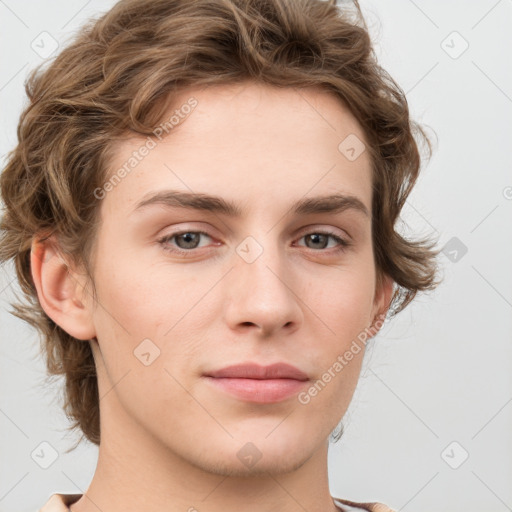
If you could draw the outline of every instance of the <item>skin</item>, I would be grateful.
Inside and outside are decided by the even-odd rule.
[[[92,261],[98,299],[93,301],[83,269],[76,268],[50,243],[33,243],[32,270],[40,302],[48,315],[76,339],[91,341],[98,372],[102,436],[97,469],[87,493],[72,507],[73,512],[180,511],[332,511],[337,510],[329,493],[327,465],[328,436],[347,411],[359,377],[364,348],[306,405],[295,396],[274,404],[256,404],[243,401],[208,385],[202,373],[236,363],[253,361],[263,365],[285,360],[307,373],[312,385],[389,306],[393,284],[387,277],[378,289],[372,243],[371,217],[351,208],[339,213],[290,214],[291,207],[302,198],[340,193],[358,197],[372,215],[371,163],[367,150],[351,162],[337,148],[350,133],[365,141],[364,132],[348,109],[335,97],[318,89],[294,90],[247,83],[186,90],[175,104],[181,105],[194,95],[199,105],[101,200],[101,220]],[[154,205],[133,214],[134,207],[148,192],[165,189],[204,192],[235,202],[244,212],[239,219],[216,213]],[[110,171],[118,169],[147,138],[143,137],[116,143]],[[190,257],[166,250],[158,240],[167,234],[204,230],[195,247],[175,237],[164,246],[190,252]],[[161,353],[148,367],[133,352],[148,337]],[[255,238],[263,252],[250,264],[236,250],[248,236]],[[251,467],[242,463],[236,453],[250,441],[262,457]],[[309,235],[327,230],[353,243],[345,249],[331,238],[316,240]]]

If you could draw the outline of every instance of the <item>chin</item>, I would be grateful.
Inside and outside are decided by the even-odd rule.
[[[207,455],[203,455],[199,460],[191,461],[194,466],[204,471],[221,476],[238,477],[253,477],[257,476],[268,477],[269,474],[274,475],[281,475],[295,471],[305,464],[311,457],[314,453],[306,454],[296,450],[292,452],[288,452],[285,456],[267,452],[263,453],[260,459],[253,464],[244,465],[239,459],[237,452],[222,453],[210,451]]]
[[[308,461],[318,449],[318,445],[313,445],[311,436],[298,435],[289,428],[285,428],[281,425],[269,435],[270,429],[254,429],[254,434],[249,430],[239,432],[232,438],[216,439],[214,435],[210,437],[208,446],[196,445],[197,452],[195,457],[185,457],[195,466],[204,471],[222,476],[245,477],[263,476],[284,474],[295,471]],[[208,439],[207,435],[202,439]]]

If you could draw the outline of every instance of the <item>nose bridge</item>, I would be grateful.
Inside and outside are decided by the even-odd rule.
[[[292,324],[296,323],[300,320],[301,310],[290,284],[290,269],[285,262],[286,254],[275,231],[265,232],[259,229],[258,233],[246,236],[235,249],[233,270],[230,274],[230,299],[228,303],[227,319],[232,328],[242,324],[251,323],[268,332]]]
[[[279,246],[279,242],[272,233],[263,235],[248,235],[236,248],[238,258],[236,262],[237,274],[241,275],[255,284],[260,284],[266,286],[258,286],[259,292],[267,290],[271,293],[275,293],[277,291],[272,289],[276,287],[280,289],[285,286],[281,280],[285,278],[285,269],[283,264],[284,254],[284,248]]]

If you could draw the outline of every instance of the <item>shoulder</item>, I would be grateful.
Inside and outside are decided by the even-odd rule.
[[[50,498],[42,508],[40,508],[38,512],[68,512],[68,506],[74,503],[79,500],[82,496],[82,494],[53,494]]]
[[[384,504],[376,502],[356,502],[349,500],[333,497],[335,505],[339,506],[342,512],[359,512],[363,511],[374,512],[396,512]]]

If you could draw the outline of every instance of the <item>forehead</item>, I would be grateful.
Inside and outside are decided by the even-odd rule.
[[[186,89],[175,97],[171,108],[162,113],[162,124],[167,121],[166,130],[160,130],[158,138],[153,136],[154,145],[140,157],[142,145],[148,146],[146,137],[131,137],[114,145],[109,171],[111,177],[124,166],[128,172],[105,198],[103,207],[128,214],[148,192],[160,189],[169,189],[206,193],[223,197],[243,205],[280,206],[291,199],[330,192],[349,193],[360,197],[370,211],[371,205],[371,175],[368,151],[363,151],[354,159],[347,158],[345,141],[356,142],[358,152],[366,145],[364,133],[358,122],[345,105],[334,95],[318,89],[304,89],[280,88],[252,83],[244,83]],[[132,160],[133,168],[126,163]]]

